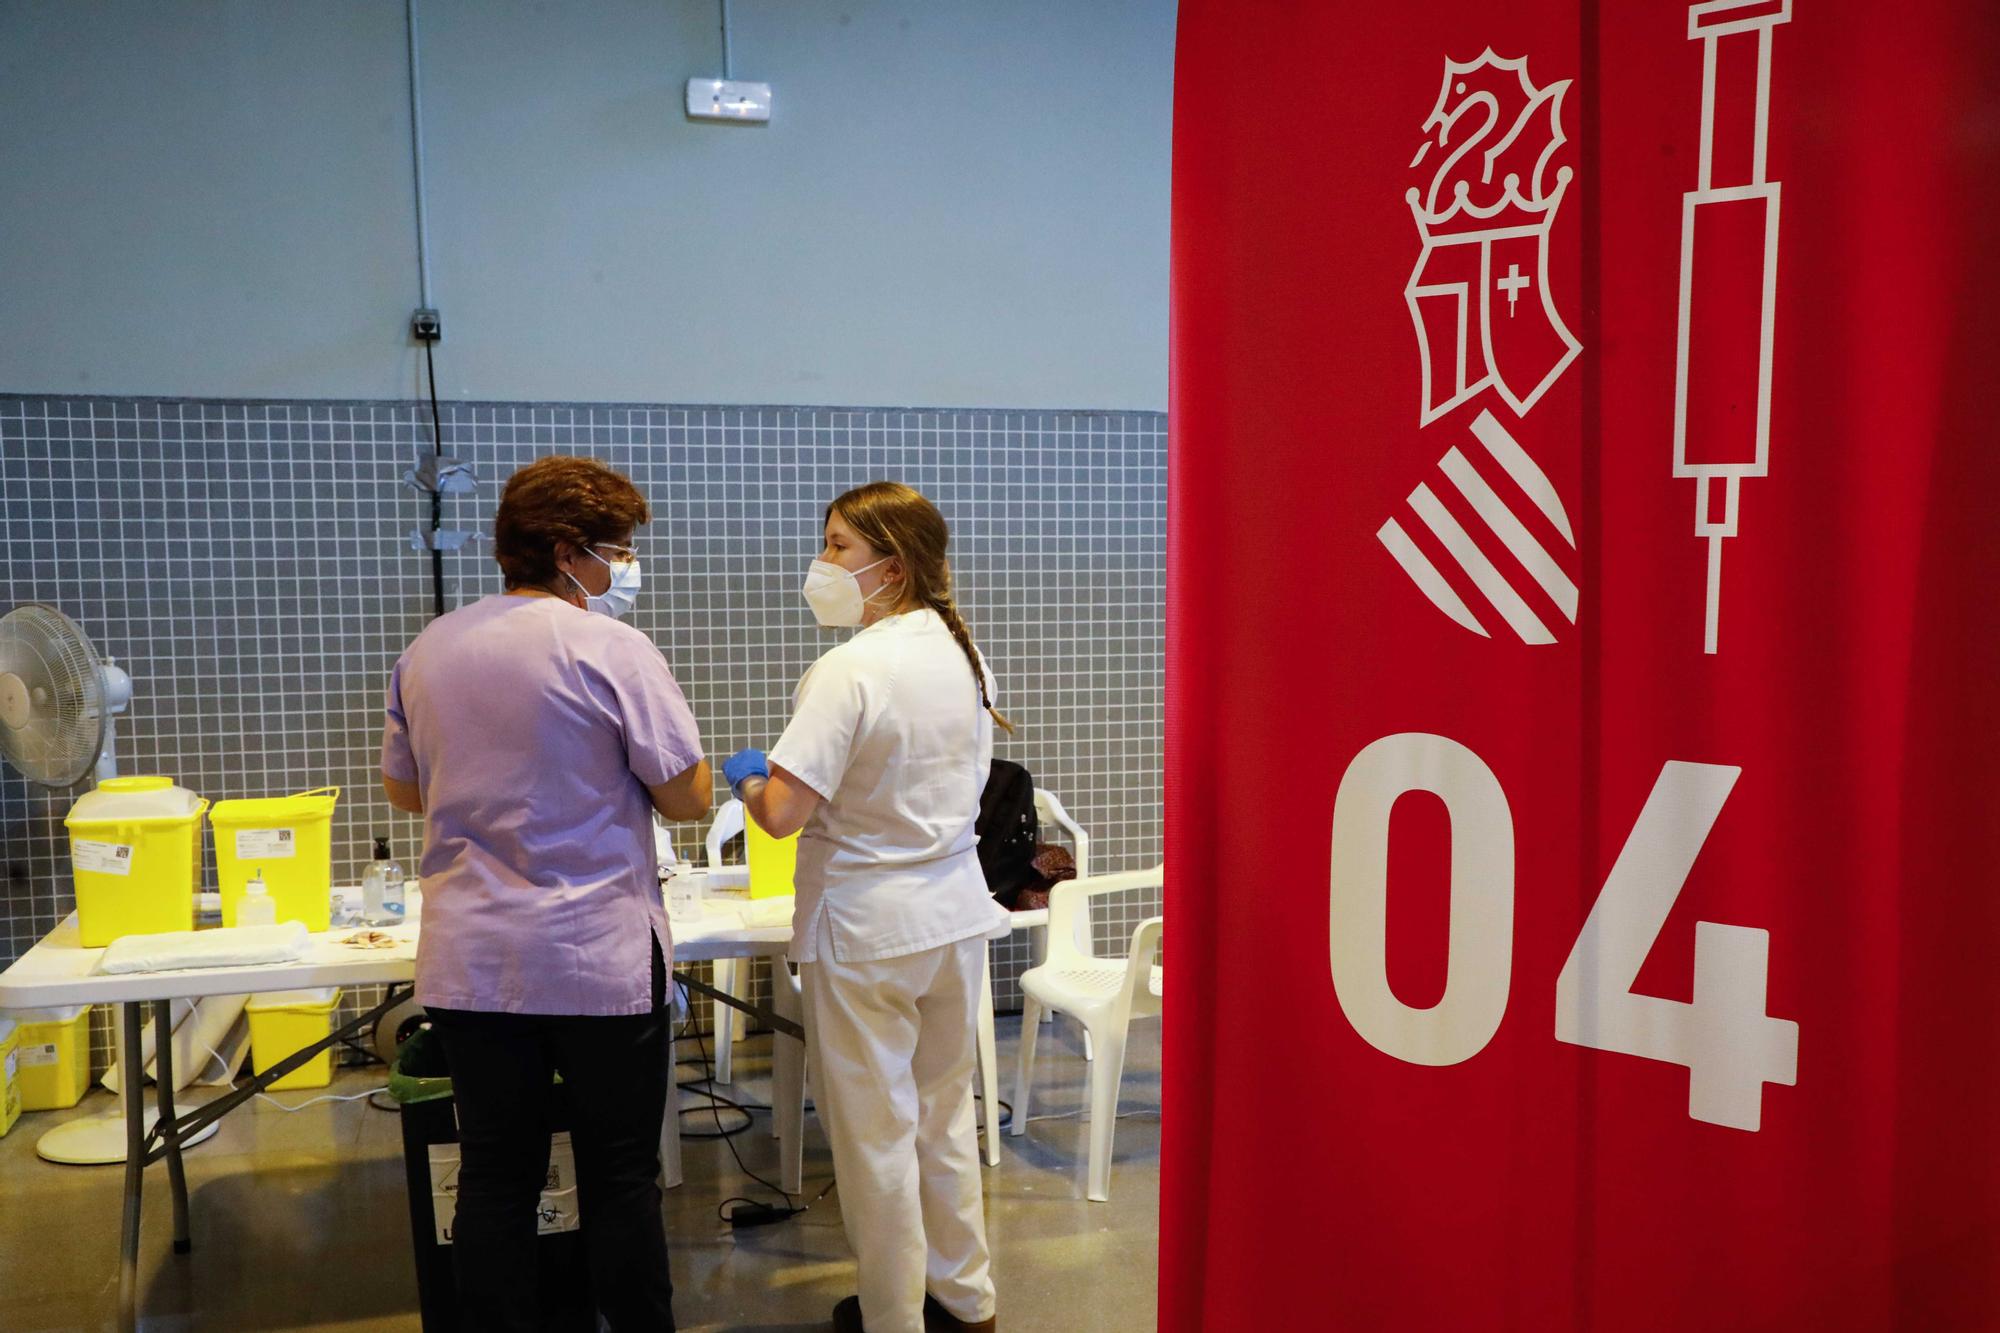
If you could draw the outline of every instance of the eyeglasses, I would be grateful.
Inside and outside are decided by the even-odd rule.
[[[609,563],[620,564],[636,562],[640,554],[633,548],[612,543],[594,543],[591,549],[604,555]]]

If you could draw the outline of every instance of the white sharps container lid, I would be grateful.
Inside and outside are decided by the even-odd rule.
[[[197,813],[201,807],[201,798],[191,791],[174,784],[171,778],[159,776],[136,776],[106,779],[74,803],[65,822],[118,822],[154,819],[185,819]]]

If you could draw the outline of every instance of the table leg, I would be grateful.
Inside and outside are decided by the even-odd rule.
[[[803,1044],[799,1039],[773,1032],[773,1127],[780,1144],[780,1188],[790,1194],[802,1193],[803,1108],[807,1070]],[[803,1018],[801,998],[785,958],[772,959],[772,1008],[779,1016],[797,1022]]]
[[[188,1200],[180,1137],[175,1121],[172,1022],[172,1001],[157,999],[154,1003],[154,1024],[156,1035],[157,1096],[159,1115],[158,1123],[164,1145],[172,1198],[174,1227],[174,1253],[184,1255],[191,1251]],[[195,1022],[191,1013],[188,1022]]]
[[[123,1064],[120,1074],[120,1095],[126,1118],[127,1137],[119,1291],[119,1326],[127,1333],[137,1329],[137,1272],[145,1149],[142,1029],[142,1010],[140,1002],[123,1002],[120,1006]]]

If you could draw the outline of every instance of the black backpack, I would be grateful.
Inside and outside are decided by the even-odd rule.
[[[1008,760],[993,759],[988,780],[981,796],[976,829],[979,839],[976,850],[991,894],[1003,905],[1010,905],[1020,890],[1039,881],[1034,864],[1039,832],[1032,777],[1025,768]]]

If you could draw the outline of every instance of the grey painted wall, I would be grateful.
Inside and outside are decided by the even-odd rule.
[[[721,72],[715,0],[420,0],[434,284],[447,329],[438,364],[443,395],[471,399],[1165,408],[1171,0],[735,0],[735,74],[773,83],[777,115],[767,128],[694,125],[681,112],[685,79]],[[402,0],[0,0],[1,391],[291,398],[412,398],[421,361],[404,334],[417,294]]]

